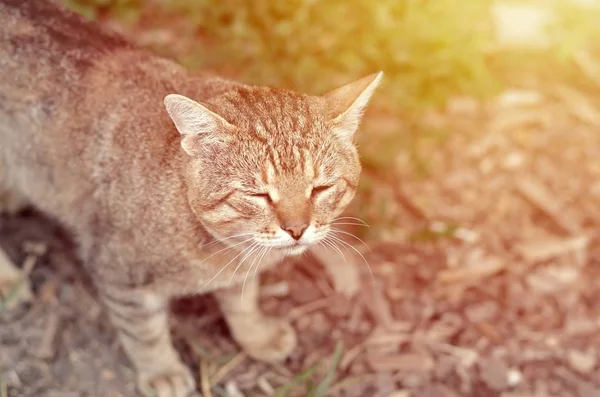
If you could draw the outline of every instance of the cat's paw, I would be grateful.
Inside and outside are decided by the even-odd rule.
[[[349,253],[341,258],[340,253],[325,246],[318,246],[311,249],[311,253],[315,256],[329,274],[333,283],[335,291],[343,295],[349,299],[356,295],[359,292],[361,285],[359,266],[354,255]]]
[[[196,388],[194,379],[189,369],[181,363],[176,366],[157,373],[150,373],[140,372],[138,375],[138,386],[141,392],[147,397],[187,397],[192,395]]]
[[[292,326],[286,321],[278,318],[264,317],[262,321],[256,325],[256,329],[242,337],[237,338],[237,341],[248,355],[257,360],[269,362],[276,362],[283,361],[295,348],[297,344],[297,340],[296,333]]]

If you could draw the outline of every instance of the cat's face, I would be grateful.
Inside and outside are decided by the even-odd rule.
[[[357,151],[352,142],[352,136],[358,126],[364,107],[381,78],[379,74],[365,78],[320,97],[314,97],[263,87],[241,87],[226,93],[209,104],[201,105],[181,96],[169,95],[165,100],[165,105],[179,131],[183,134],[182,147],[191,158],[187,169],[188,197],[192,208],[205,228],[217,238],[230,245],[263,247],[297,254],[325,238],[335,218],[340,215],[353,198],[358,184],[360,167]]]

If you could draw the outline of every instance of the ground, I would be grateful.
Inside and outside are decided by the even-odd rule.
[[[371,222],[370,231],[353,230],[366,241],[366,246],[350,239],[366,260],[358,264],[363,278],[360,290],[352,299],[336,293],[320,266],[308,257],[288,262],[264,276],[262,306],[267,313],[289,317],[299,334],[299,349],[282,365],[274,366],[253,362],[237,349],[210,297],[190,298],[173,303],[173,328],[177,347],[197,375],[198,384],[205,396],[254,396],[459,397],[594,397],[600,395],[599,337],[600,257],[600,110],[597,99],[600,79],[588,62],[582,59],[581,74],[589,85],[585,86],[524,76],[515,79],[500,96],[483,103],[470,98],[455,98],[444,110],[426,113],[421,121],[422,137],[413,149],[395,151],[384,172],[375,162],[390,135],[406,133],[411,127],[389,114],[371,110],[360,139],[365,166],[362,190],[348,214]],[[68,239],[52,222],[32,210],[17,215],[0,217],[0,244],[15,264],[31,269],[34,299],[30,305],[0,312],[0,396],[82,396],[135,396],[133,375],[103,311],[73,257]],[[315,391],[306,381],[329,380],[326,395]]]

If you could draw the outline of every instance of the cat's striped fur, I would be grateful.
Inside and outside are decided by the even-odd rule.
[[[0,194],[8,191],[55,217],[75,235],[82,261],[91,274],[126,351],[139,374],[140,386],[153,388],[160,397],[182,397],[194,388],[193,378],[171,345],[166,311],[168,297],[213,291],[235,340],[254,358],[273,361],[282,359],[295,347],[295,333],[285,321],[264,317],[257,306],[258,282],[253,274],[273,266],[289,253],[298,253],[323,241],[330,231],[330,224],[353,198],[361,169],[352,138],[366,104],[381,76],[375,74],[319,97],[274,88],[251,86],[214,77],[192,75],[178,64],[133,47],[119,37],[106,33],[50,0],[0,0]]]

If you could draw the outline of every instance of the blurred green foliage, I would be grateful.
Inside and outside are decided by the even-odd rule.
[[[555,49],[554,53],[560,61],[567,62],[571,61],[576,54],[583,49],[598,53],[600,49],[600,22],[600,7],[589,7],[573,4],[573,0],[553,0],[557,11],[557,20],[550,26],[549,33],[552,41],[555,45]]]
[[[231,0],[154,0],[153,6],[173,15],[182,16],[197,28],[197,33],[211,40],[211,50],[183,56],[181,60],[188,65],[203,65],[208,57],[212,66],[224,65],[240,70],[245,81],[299,89],[311,93],[320,93],[359,77],[381,70],[385,72],[385,83],[376,99],[382,105],[395,110],[413,111],[424,107],[441,105],[450,95],[465,94],[479,97],[494,93],[498,85],[486,64],[485,49],[490,37],[488,8],[489,0],[379,0],[326,0],[247,1]],[[75,9],[93,18],[97,9],[109,9],[117,15],[131,15],[144,4],[144,0],[64,0]]]
[[[61,0],[66,6],[90,19],[95,19],[99,14],[104,12],[109,13],[123,21],[130,22],[137,22],[144,2],[144,0]]]

